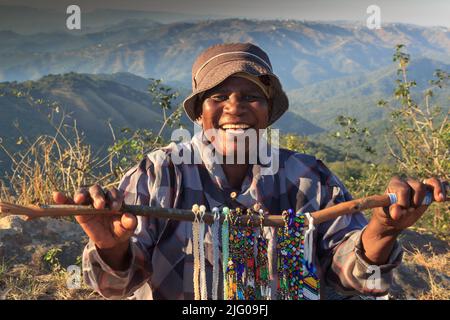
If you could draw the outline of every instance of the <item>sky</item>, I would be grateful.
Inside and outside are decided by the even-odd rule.
[[[318,20],[322,21],[339,20],[366,21],[368,15],[365,11],[369,5],[378,5],[381,10],[381,22],[398,22],[429,26],[443,26],[450,27],[450,0],[183,0],[69,0],[0,0],[0,4],[21,5],[34,7],[59,9],[72,4],[77,4],[84,10],[102,9],[100,8],[154,11],[161,11],[192,14],[267,19],[273,18],[282,19]]]

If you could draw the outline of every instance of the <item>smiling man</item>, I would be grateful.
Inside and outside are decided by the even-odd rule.
[[[262,171],[268,165],[261,162],[259,151],[266,142],[258,132],[273,124],[288,108],[288,100],[266,54],[261,48],[249,43],[218,44],[206,49],[199,55],[192,68],[192,94],[183,102],[187,116],[203,128],[189,142],[173,144],[150,153],[124,176],[118,188],[105,191],[98,185],[78,191],[72,199],[56,191],[54,195],[55,203],[93,204],[97,208],[110,207],[117,210],[123,203],[173,208],[191,209],[194,204],[204,204],[209,212],[214,207],[251,207],[257,202],[271,214],[279,214],[284,210],[291,209],[311,212],[351,199],[350,195],[336,176],[319,160],[314,157],[283,149],[275,149],[269,156],[278,162],[277,170]],[[192,222],[137,217],[126,213],[121,216],[78,216],[77,220],[90,238],[83,255],[83,269],[86,282],[107,298],[124,298],[133,295],[139,299],[194,299],[193,277]],[[432,191],[435,201],[445,201],[445,192],[437,178],[426,179],[423,183],[413,180],[394,177],[387,184],[387,192],[397,194],[398,203],[389,207],[376,209],[369,223],[361,213],[339,217],[319,225],[314,232],[315,263],[324,286],[348,295],[384,295],[389,288],[393,269],[401,262],[401,249],[396,240],[401,231],[414,224],[428,207],[421,205],[427,191]],[[212,258],[211,231],[208,227],[205,240],[207,262],[206,267],[208,292],[212,293]],[[173,157],[180,149],[199,154],[201,162],[173,162]],[[378,287],[366,286],[373,269],[377,265],[379,272]],[[269,257],[273,257],[273,233],[267,226],[265,232],[269,240]],[[270,278],[275,276],[272,261]],[[250,140],[252,131],[255,138]],[[204,151],[213,149],[214,153]]]

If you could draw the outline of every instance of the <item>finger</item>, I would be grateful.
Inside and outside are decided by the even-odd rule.
[[[434,177],[433,178],[425,179],[424,181],[427,186],[433,191],[433,196],[435,201],[440,202],[444,202],[446,198],[445,197],[445,191],[443,187],[443,185],[440,180]]]
[[[97,215],[76,215],[75,218],[78,223],[83,224],[95,219],[99,218],[98,217]]]
[[[53,201],[57,204],[74,204],[74,202],[72,198],[68,197],[63,193],[58,191],[54,191],[52,197],[53,195]]]
[[[426,194],[427,190],[427,189],[426,185],[416,180],[409,178],[406,180],[410,187],[410,192],[411,196],[410,201],[411,199],[411,205],[415,208],[412,208],[412,209],[420,207]]]
[[[88,205],[92,203],[93,202],[91,196],[90,196],[88,191],[86,188],[82,187],[74,194],[74,201],[76,204],[83,205]]]
[[[121,221],[122,225],[125,229],[130,230],[131,230],[133,233],[137,226],[137,219],[135,215],[128,213],[124,213],[121,217]]]
[[[394,220],[399,220],[403,217],[407,215],[408,213],[407,209],[406,209],[398,204],[394,204],[389,207],[389,213],[390,217]]]
[[[122,205],[124,198],[123,192],[119,190],[116,188],[112,188],[107,191],[106,197],[110,208],[115,211],[119,211]]]
[[[391,179],[391,180],[388,187],[388,192],[391,193],[395,193],[397,197],[397,204],[404,208],[409,208],[410,206],[410,198],[411,192],[410,194],[411,189],[409,185],[404,181],[398,177],[395,177]]]
[[[98,185],[94,185],[89,188],[89,193],[93,201],[94,208],[98,209],[102,209],[105,208],[106,203],[105,194],[102,188]]]
[[[137,221],[136,217],[130,214],[126,213],[119,218],[119,217],[115,218],[112,222],[113,226],[113,232],[115,236],[116,239],[120,241],[129,239],[134,233],[134,231],[137,225]]]

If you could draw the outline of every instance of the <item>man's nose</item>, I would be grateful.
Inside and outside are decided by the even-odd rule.
[[[246,107],[246,102],[242,96],[235,94],[231,94],[224,108],[224,110],[226,113],[238,115],[242,114],[246,110],[247,106]]]

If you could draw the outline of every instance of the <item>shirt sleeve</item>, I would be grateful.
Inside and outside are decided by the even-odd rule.
[[[346,295],[362,294],[366,295],[379,296],[387,294],[392,280],[393,269],[401,263],[402,257],[402,250],[400,245],[396,242],[386,264],[373,266],[365,259],[361,236],[368,222],[360,211],[359,213],[341,216],[333,220],[325,222],[319,225],[317,243],[319,263],[326,283],[340,293]],[[329,171],[323,163],[319,161],[319,170],[321,174],[321,209],[346,201],[353,199],[339,179]]]
[[[101,257],[95,244],[90,241],[86,246],[83,253],[83,274],[85,282],[104,297],[110,299],[120,299],[128,297],[136,290],[149,280],[152,273],[152,268],[151,259],[160,231],[160,224],[158,219],[137,216],[138,224],[134,235],[130,240],[130,253],[129,268],[124,271],[113,270]],[[127,172],[123,177],[119,185],[119,190],[123,191],[125,198],[123,203],[131,205],[150,205],[152,189],[161,172],[155,172],[154,163],[146,157],[138,164]]]

